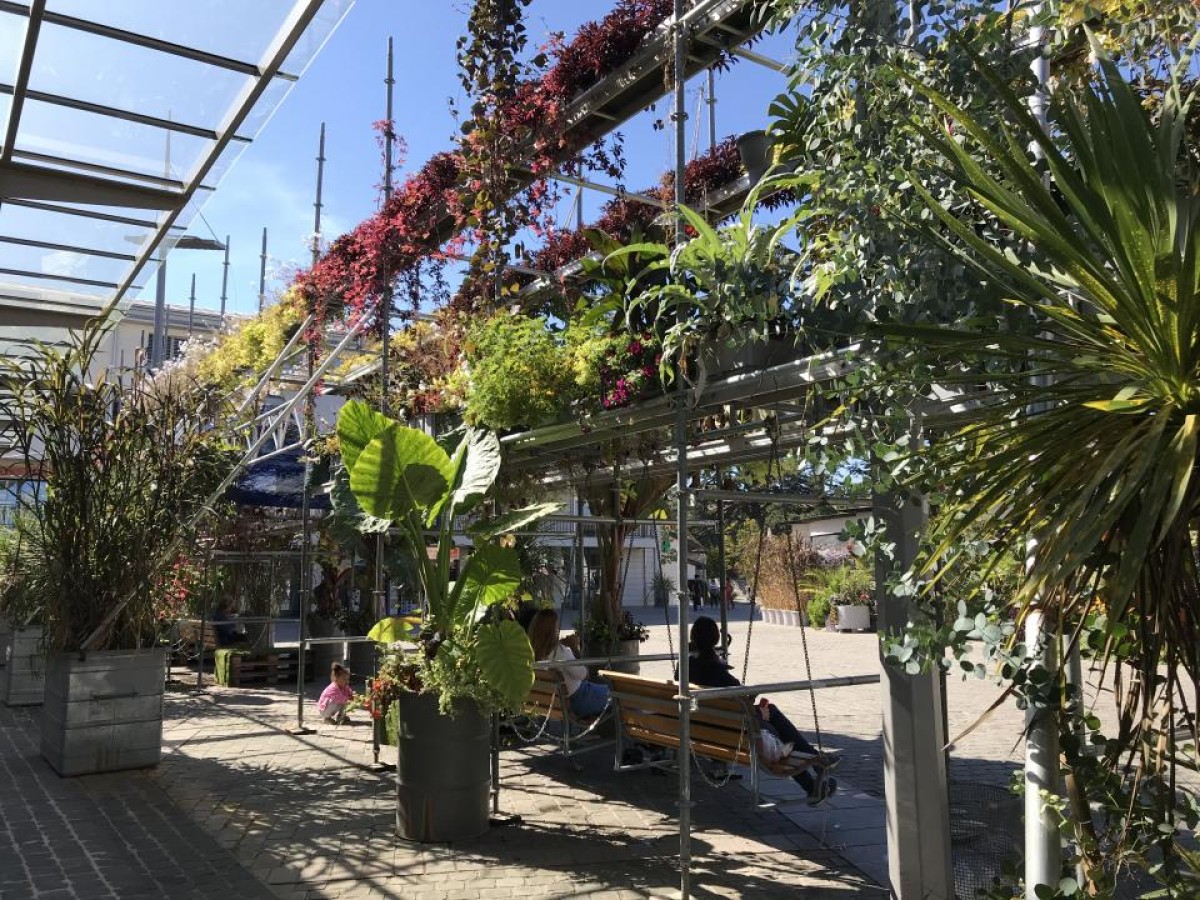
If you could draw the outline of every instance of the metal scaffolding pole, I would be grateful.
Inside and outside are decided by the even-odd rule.
[[[393,192],[393,163],[394,141],[393,114],[393,38],[389,37],[387,42],[385,88],[384,163],[383,203],[387,203]],[[392,279],[393,273],[389,272],[381,300],[379,328],[380,338],[380,393],[379,410],[382,415],[388,415],[388,365],[390,334],[390,319],[393,300]],[[374,617],[379,621],[387,612],[386,594],[385,549],[385,535],[376,535],[373,595]],[[380,762],[381,731],[384,726],[382,718],[373,721],[372,735],[373,768],[384,768]],[[378,670],[378,648],[374,648],[373,659],[374,675]]]
[[[311,520],[311,492],[312,464],[310,458],[311,444],[316,438],[315,417],[315,400],[311,392],[306,399],[304,413],[304,451],[305,456],[301,508],[301,528],[302,534],[299,591],[299,636],[297,670],[297,724],[292,733],[312,733],[304,724],[304,692],[306,661],[307,617],[312,601],[312,563],[310,557],[312,537]],[[320,253],[318,236],[321,226],[325,133],[325,122],[320,125],[314,210],[314,228],[311,250],[312,265],[317,263]],[[311,340],[306,355],[307,376],[311,380],[315,365],[315,349]],[[308,311],[310,317],[316,313],[311,307]]]
[[[688,900],[690,895],[691,837],[691,786],[690,723],[691,699],[689,695],[688,622],[687,582],[688,540],[687,397],[686,378],[676,377],[674,437],[677,453],[676,465],[677,521],[679,552],[677,567],[677,593],[679,605],[679,660],[678,693],[680,733],[680,749],[678,757],[679,791],[680,882],[681,900]],[[672,25],[673,52],[673,109],[675,152],[674,198],[676,221],[675,244],[681,246],[685,239],[684,222],[680,211],[685,201],[684,191],[686,156],[686,123],[685,72],[687,37],[683,20],[684,0],[674,0],[674,17]]]
[[[195,296],[196,280],[196,275],[192,272],[191,279],[189,301],[189,307],[187,325],[187,333],[189,340],[193,336],[196,295]]]
[[[267,249],[268,245],[268,228],[264,226],[262,234],[260,261],[260,272],[258,296],[258,310],[261,314],[265,306]]]
[[[230,236],[226,235],[222,277],[222,283],[220,299],[220,318],[223,327],[226,311],[228,275],[230,263],[229,258]]]

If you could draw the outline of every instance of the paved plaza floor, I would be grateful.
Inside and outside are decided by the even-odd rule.
[[[494,827],[481,839],[448,846],[412,845],[394,837],[395,793],[390,774],[372,770],[371,728],[365,723],[336,727],[314,722],[311,700],[323,685],[321,679],[307,686],[310,734],[289,734],[298,713],[294,688],[188,690],[180,683],[167,695],[163,762],[153,770],[59,780],[37,754],[38,709],[0,709],[0,835],[0,859],[0,898],[255,897],[314,898],[669,897],[678,895],[677,779],[648,772],[615,774],[607,748],[567,762],[542,746],[511,746],[501,754],[501,812],[513,821]],[[882,898],[887,865],[883,817],[880,686],[867,685],[816,692],[822,746],[844,753],[839,795],[826,805],[811,809],[791,781],[766,778],[763,791],[775,808],[754,809],[745,779],[717,789],[698,776],[694,781],[693,896],[702,897]],[[1012,819],[1004,786],[1020,760],[1021,713],[1004,707],[959,743],[951,757],[958,820],[976,821],[980,838],[998,836],[977,814],[987,803],[1000,803],[992,818]],[[755,622],[747,683],[804,677],[799,630]],[[875,636],[808,632],[814,677],[879,671]],[[989,682],[949,682],[951,733],[972,722],[998,695]],[[807,692],[771,696],[811,738],[817,733]],[[743,606],[734,613],[732,660],[740,677],[749,623]],[[645,653],[661,652],[678,643],[674,630],[653,621]],[[669,664],[644,664],[643,675],[670,677]],[[394,749],[383,747],[381,760],[394,762]]]

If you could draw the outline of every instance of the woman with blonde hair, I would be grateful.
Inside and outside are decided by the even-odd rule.
[[[564,642],[559,636],[559,616],[555,609],[541,609],[535,613],[528,627],[528,634],[535,657],[538,661],[569,661],[577,659],[577,644],[572,647],[573,637]],[[587,667],[579,665],[559,668],[566,686],[571,712],[579,718],[590,718],[600,714],[607,705],[609,698],[609,688],[605,685],[587,681]]]

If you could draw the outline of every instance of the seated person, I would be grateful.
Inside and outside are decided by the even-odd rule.
[[[819,804],[837,791],[837,779],[825,774],[841,761],[838,757],[819,753],[777,707],[763,698],[757,706],[763,719],[762,729],[771,733],[783,744],[785,758],[796,751],[804,760],[815,760],[809,766],[792,777],[807,792],[809,805]],[[704,687],[740,686],[738,679],[730,673],[730,667],[718,654],[716,649],[721,639],[719,627],[711,617],[701,616],[693,624],[690,637],[689,679],[692,684]]]
[[[236,617],[236,601],[232,598],[226,598],[218,606],[211,619],[217,646],[221,648],[226,648],[247,642],[247,636],[237,630]]]
[[[540,609],[533,615],[528,628],[528,634],[535,657],[538,661],[567,661],[577,659],[577,644],[574,637],[561,641],[559,637],[559,616],[555,609]],[[572,713],[579,718],[589,718],[600,714],[605,708],[609,699],[609,689],[607,685],[587,681],[587,670],[585,666],[567,666],[558,669],[564,679]]]

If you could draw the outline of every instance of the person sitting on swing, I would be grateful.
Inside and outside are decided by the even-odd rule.
[[[795,754],[798,762],[809,763],[806,767],[791,777],[806,791],[809,805],[817,805],[837,792],[837,779],[827,774],[839,764],[840,757],[830,754],[822,754],[808,742],[789,719],[773,704],[762,698],[757,707],[763,719],[762,730],[783,744],[778,758],[783,760]],[[689,662],[689,681],[701,687],[727,687],[738,686],[742,683],[730,672],[730,666],[718,655],[717,648],[721,641],[720,629],[712,617],[703,616],[696,618],[690,633],[691,656]]]
[[[535,657],[539,661],[570,661],[578,658],[578,641],[573,635],[562,641],[559,636],[559,617],[556,609],[538,609],[533,616],[528,627],[528,635]],[[609,700],[609,686],[587,680],[587,667],[581,666],[564,666],[559,669],[565,683],[571,712],[579,718],[591,718],[603,712]]]

